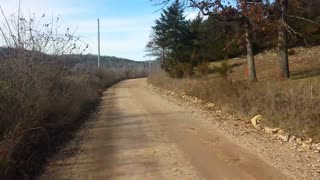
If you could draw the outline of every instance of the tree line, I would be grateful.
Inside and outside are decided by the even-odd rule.
[[[227,1],[217,0],[176,0],[172,2],[169,0],[160,0],[155,3],[164,7],[160,17],[152,28],[153,32],[146,47],[149,56],[154,56],[161,61],[162,68],[172,76],[180,78],[193,76],[195,68],[206,69],[206,62],[216,61],[245,54],[247,55],[248,75],[249,81],[257,81],[255,60],[254,55],[262,50],[276,48],[278,53],[279,78],[284,79],[290,79],[290,71],[288,57],[288,48],[296,46],[307,45],[316,45],[320,43],[320,13],[317,9],[320,5],[319,0],[310,0],[306,1],[300,0],[277,0],[273,1],[265,0],[231,0]],[[185,8],[192,8],[198,11],[199,15],[194,19],[188,20],[185,15]]]

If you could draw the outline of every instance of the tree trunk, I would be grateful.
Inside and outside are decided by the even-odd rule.
[[[161,64],[160,62],[161,66],[161,69],[165,69],[164,65],[164,61],[165,57],[164,56],[165,52],[164,48],[161,48],[161,60],[160,58]]]
[[[285,25],[287,22],[287,16],[286,18],[288,5],[288,0],[279,0],[279,4],[281,12],[280,14],[279,23],[278,45],[279,64],[280,72],[280,77],[283,79],[289,79],[290,77],[289,65],[288,60],[288,56],[287,37],[287,31]]]
[[[252,41],[252,36],[250,31],[251,25],[249,20],[247,20],[245,29],[246,27],[245,37],[246,41],[247,55],[248,71],[248,75],[249,81],[253,82],[257,81],[256,70],[255,65],[255,61],[253,52]]]

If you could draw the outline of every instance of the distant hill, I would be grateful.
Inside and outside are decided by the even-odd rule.
[[[116,57],[114,56],[101,56],[100,59],[101,66],[111,67],[116,68],[137,68],[135,67],[144,68],[148,68],[148,63],[144,61],[136,61],[128,59]],[[96,55],[88,54],[89,55],[85,55],[81,56],[81,63],[89,64],[93,64],[93,65],[97,64],[97,57]]]
[[[150,72],[148,71],[150,70],[154,72],[159,71],[160,67],[160,62],[158,61],[152,61],[149,65],[149,61],[136,61],[124,58],[121,58],[113,56],[101,56],[100,59],[100,63],[101,67],[115,69],[119,69],[133,71],[137,72],[138,71],[146,73]],[[93,66],[97,66],[97,55],[87,54],[89,55],[75,55],[65,57],[67,58],[66,63],[67,61],[69,65],[78,67],[83,65],[92,67]]]
[[[141,74],[147,74],[149,71],[149,61],[136,61],[124,58],[121,58],[113,56],[100,56],[100,63],[101,67],[110,69],[119,70],[119,69],[134,72],[141,72]],[[62,59],[65,66],[70,69],[85,68],[97,67],[97,59],[98,59],[97,55],[88,54],[86,55],[64,55]],[[34,55],[43,61],[50,61],[58,57],[29,51],[25,51],[26,58],[28,57],[33,58]],[[8,48],[0,47],[0,58],[4,58],[12,55],[17,51],[12,48]],[[150,62],[151,70],[155,71],[160,68],[158,61],[153,61],[155,62],[151,63]]]

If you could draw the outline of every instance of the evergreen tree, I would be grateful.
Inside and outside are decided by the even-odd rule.
[[[192,71],[192,67],[185,67],[190,65],[190,59],[192,52],[192,48],[193,36],[190,30],[191,25],[190,21],[186,20],[182,6],[179,1],[175,1],[175,2],[161,13],[161,17],[155,21],[155,26],[152,27],[154,32],[154,38],[152,41],[155,43],[152,45],[158,46],[161,51],[162,68],[168,72],[172,75],[180,77],[183,75],[190,74],[190,72],[185,71]]]

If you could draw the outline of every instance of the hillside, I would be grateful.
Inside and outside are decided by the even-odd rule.
[[[117,71],[119,70],[124,71],[125,71],[130,74],[134,74],[134,77],[145,77],[149,72],[149,66],[148,62],[142,61],[137,61],[111,56],[101,56],[100,59],[100,64],[101,68]],[[98,57],[95,55],[90,54],[86,55],[71,55],[64,57],[64,60],[68,67],[72,70],[92,68],[96,68],[97,66],[97,61]]]
[[[69,69],[74,71],[80,68],[80,69],[84,69],[88,68],[97,67],[97,59],[98,59],[97,55],[88,54],[86,55],[65,55],[62,57],[57,57],[44,54],[40,53],[32,52],[25,50],[26,51],[25,55],[29,57],[41,56],[41,59],[45,62],[49,62],[54,60],[58,58],[63,60],[64,61],[60,61]],[[146,74],[149,70],[149,63],[145,61],[136,61],[128,59],[116,57],[114,56],[101,56],[101,59],[100,64],[102,68],[117,70],[133,71],[142,74],[139,76],[145,76]],[[0,55],[2,58],[9,57],[15,54],[16,50],[13,48],[8,48],[0,47]]]
[[[271,127],[279,127],[293,134],[306,139],[311,137],[320,143],[320,135],[319,128],[320,124],[319,117],[320,110],[318,105],[320,96],[319,92],[320,84],[320,58],[320,46],[308,48],[294,48],[289,51],[291,55],[289,59],[292,76],[290,80],[284,81],[279,77],[277,62],[277,55],[275,51],[268,51],[256,55],[256,65],[258,80],[255,84],[247,81],[247,64],[246,57],[242,57],[226,60],[228,65],[224,65],[225,61],[209,63],[210,70],[207,77],[182,79],[175,79],[163,74],[154,75],[149,78],[149,82],[159,87],[169,90],[188,95],[197,97],[205,101],[213,103],[223,109],[237,114],[248,120],[252,117],[258,114],[263,115],[265,124]],[[221,74],[221,71],[227,71],[227,74]]]
[[[136,61],[128,59],[116,57],[114,56],[101,56],[101,65],[108,66],[106,67],[121,68],[133,68],[137,67],[142,68],[147,68],[147,63],[143,61]],[[95,55],[90,54],[86,55],[80,56],[80,62],[83,63],[87,64],[96,65],[97,63],[97,56]]]
[[[320,46],[316,46],[308,48],[301,47],[293,48],[289,50],[289,63],[291,70],[291,79],[302,79],[302,78],[318,76],[320,75]],[[278,58],[276,50],[269,50],[256,55],[255,57],[256,63],[256,67],[258,80],[276,79],[277,81],[279,78],[279,73],[277,61]],[[232,68],[230,69],[228,77],[234,80],[247,80],[247,60],[245,56],[236,58],[228,59],[227,62]],[[219,68],[223,61],[210,63],[210,69],[214,71],[215,68]],[[209,76],[212,77],[216,77],[220,75],[218,73],[214,73]]]

